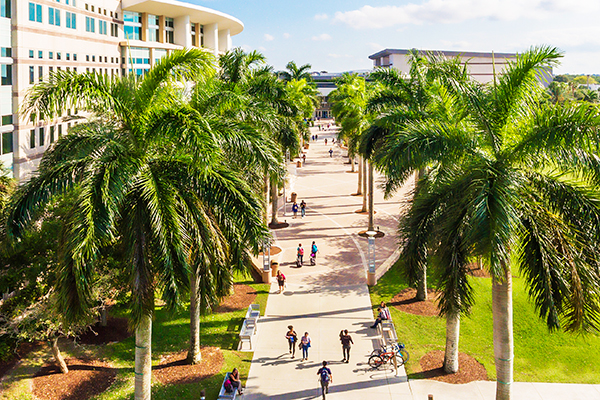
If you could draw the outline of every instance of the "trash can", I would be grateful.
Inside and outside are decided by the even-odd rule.
[[[293,192],[291,194],[291,203],[292,203],[296,202],[297,198],[297,193]]]
[[[297,161],[297,167],[300,168],[302,167],[302,161],[298,160],[300,161]]]
[[[271,262],[271,267],[272,275],[273,277],[277,276],[277,271],[278,273],[279,266],[278,262],[274,261]]]

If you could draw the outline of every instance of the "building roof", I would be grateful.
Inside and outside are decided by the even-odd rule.
[[[416,49],[417,50],[422,53],[428,53],[439,54],[448,57],[454,57],[458,56],[470,58],[477,57],[492,57],[492,56],[500,58],[511,58],[516,56],[516,53],[503,53],[460,51],[432,50],[426,50]],[[376,59],[394,54],[406,55],[410,52],[415,49],[385,49],[369,56],[369,59],[375,60]]]
[[[175,0],[122,0],[122,11],[144,12],[156,15],[164,15],[168,17],[175,18],[182,16],[189,15],[191,22],[195,23],[206,24],[218,23],[219,29],[230,29],[230,35],[235,35],[240,33],[244,30],[244,25],[239,19],[224,13],[211,9],[197,5]]]

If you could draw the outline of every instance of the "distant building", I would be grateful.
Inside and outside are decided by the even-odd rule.
[[[314,118],[325,119],[332,118],[333,116],[331,112],[331,106],[328,100],[328,97],[331,92],[337,88],[335,81],[343,75],[343,73],[331,73],[324,71],[319,72],[311,72],[310,74],[320,93],[320,104],[315,108]],[[349,71],[346,73],[355,73],[361,76],[367,77],[371,70],[359,70],[357,71]]]
[[[217,55],[232,49],[231,37],[241,32],[244,27],[241,21],[224,13],[193,4],[172,0],[0,0],[0,59],[1,75],[0,96],[1,134],[0,161],[19,180],[26,179],[37,167],[45,151],[77,121],[68,116],[78,112],[72,109],[68,114],[54,120],[34,123],[19,116],[19,108],[28,89],[34,84],[45,80],[51,72],[60,70],[95,73],[111,76],[119,76],[129,73],[144,74],[162,57],[175,49],[202,47]]]

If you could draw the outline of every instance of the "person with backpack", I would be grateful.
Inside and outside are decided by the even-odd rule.
[[[342,362],[349,363],[351,344],[353,344],[353,341],[351,337],[348,333],[348,330],[343,330],[340,334],[340,339],[342,346],[343,354],[343,358]]]
[[[311,247],[310,261],[311,265],[315,265],[316,263],[316,257],[318,250],[316,243],[313,240]]]
[[[301,361],[309,360],[308,359],[308,350],[311,346],[311,339],[309,336],[308,332],[305,332],[300,341],[299,348],[303,350],[302,351],[303,357]]]
[[[295,201],[292,206],[293,218],[295,219],[297,217],[297,213],[299,208],[297,203]]]
[[[304,250],[300,242],[299,245],[297,249],[297,266],[299,267],[303,265],[303,260]]]
[[[302,200],[300,204],[301,216],[301,218],[304,218],[306,213],[306,204],[304,200]]]
[[[239,372],[237,368],[234,368],[232,372],[229,374],[229,378],[225,382],[224,386],[226,392],[231,393],[234,391],[232,390],[237,390],[238,394],[241,395],[243,391],[241,385],[241,381],[239,377]]]
[[[318,370],[317,374],[319,377],[320,382],[322,389],[322,396],[325,400],[325,396],[328,392],[329,385],[332,381],[332,374],[331,370],[327,367],[327,361],[323,361],[322,363],[322,367]]]
[[[298,340],[297,338],[297,334],[294,330],[292,325],[291,325],[289,326],[288,327],[288,331],[286,334],[286,338],[288,341],[289,347],[289,351],[292,356],[291,357],[293,360],[295,357],[295,344],[296,344]]]
[[[284,274],[279,271],[277,271],[277,280],[279,288],[279,293],[281,293],[284,291],[285,287],[286,278]]]

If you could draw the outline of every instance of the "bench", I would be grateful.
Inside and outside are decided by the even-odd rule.
[[[392,320],[382,321],[382,322],[379,326],[380,332],[382,339],[382,345],[388,345],[393,343],[397,343],[397,337],[395,329]]]
[[[243,323],[239,334],[240,342],[238,347],[238,351],[253,351],[252,344],[252,337],[254,334],[257,326],[254,320],[246,319]],[[249,349],[247,350],[244,349],[244,343],[249,343]]]
[[[252,321],[252,325],[256,325],[259,317],[260,317],[260,306],[257,304],[251,304],[248,308],[245,318],[247,320]],[[255,326],[254,333],[255,335],[257,331],[257,326]]]
[[[238,391],[234,388],[233,392],[229,393],[226,392],[224,386],[225,382],[229,379],[230,373],[226,373],[226,374],[224,379],[217,399],[228,399],[235,400],[238,395]]]

